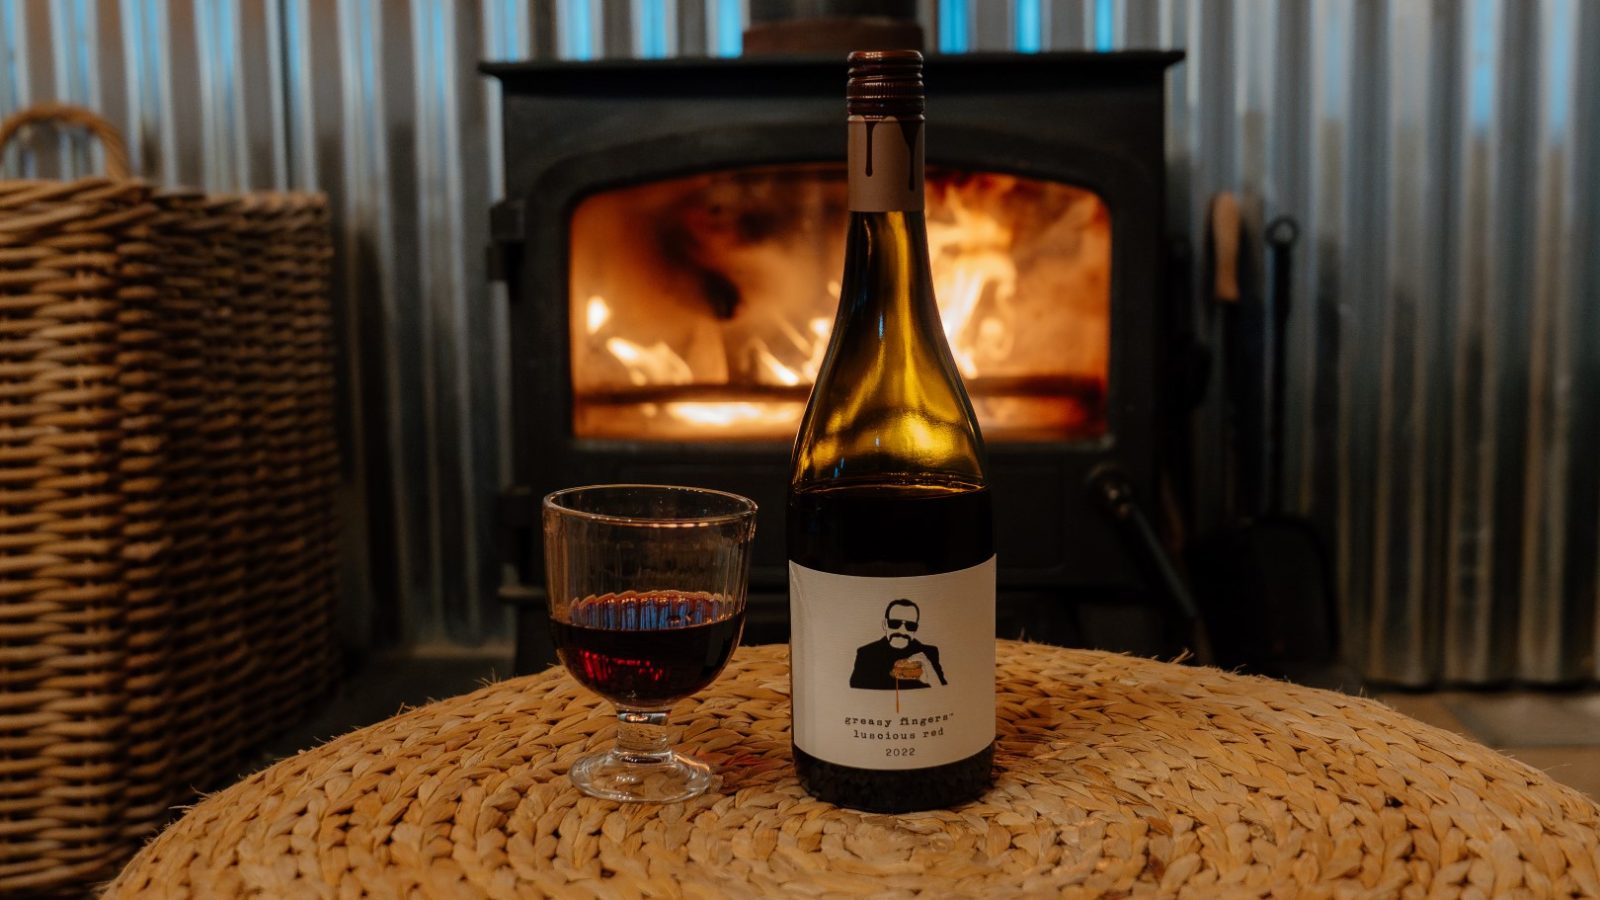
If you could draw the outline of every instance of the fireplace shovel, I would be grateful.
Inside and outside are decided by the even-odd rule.
[[[1292,256],[1299,228],[1291,218],[1279,217],[1268,226],[1272,331],[1265,345],[1270,351],[1265,501],[1258,514],[1199,544],[1191,555],[1191,572],[1219,664],[1303,681],[1319,679],[1337,665],[1338,634],[1330,567],[1323,540],[1309,522],[1288,512],[1282,503],[1286,368],[1286,328],[1290,317]]]

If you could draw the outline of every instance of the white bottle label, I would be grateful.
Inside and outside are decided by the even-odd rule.
[[[970,758],[995,739],[995,557],[976,566],[955,572],[915,577],[858,577],[820,572],[790,562],[791,657],[794,741],[801,750],[826,762],[859,768],[882,770],[927,768]]]

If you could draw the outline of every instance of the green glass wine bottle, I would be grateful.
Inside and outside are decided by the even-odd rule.
[[[991,785],[995,716],[995,562],[983,443],[972,407],[945,338],[933,290],[923,210],[924,94],[920,53],[900,50],[851,53],[847,92],[850,219],[841,296],[831,338],[794,445],[788,505],[794,758],[801,782],[813,796],[856,809],[891,812],[947,807],[978,797]]]

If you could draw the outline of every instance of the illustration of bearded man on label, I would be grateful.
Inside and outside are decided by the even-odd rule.
[[[939,662],[939,648],[918,641],[914,636],[919,627],[920,609],[912,600],[902,598],[891,601],[884,612],[884,637],[857,649],[849,686],[856,689],[886,690],[926,688],[932,686],[930,675],[937,678],[938,685],[948,684]]]

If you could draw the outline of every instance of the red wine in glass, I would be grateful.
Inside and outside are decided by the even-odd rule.
[[[711,593],[662,590],[606,594],[572,602],[566,620],[552,619],[553,638],[563,664],[580,683],[613,703],[636,709],[663,708],[708,686],[724,668],[738,642],[744,621],[743,604],[735,604]]]
[[[552,635],[564,666],[579,683],[616,707],[615,744],[575,759],[567,772],[572,784],[586,795],[624,802],[676,802],[702,794],[716,782],[711,765],[672,748],[667,712],[674,703],[706,688],[727,665],[742,630],[757,504],[745,497],[714,490],[672,485],[614,484],[568,488],[548,494],[542,503],[547,587]]]

